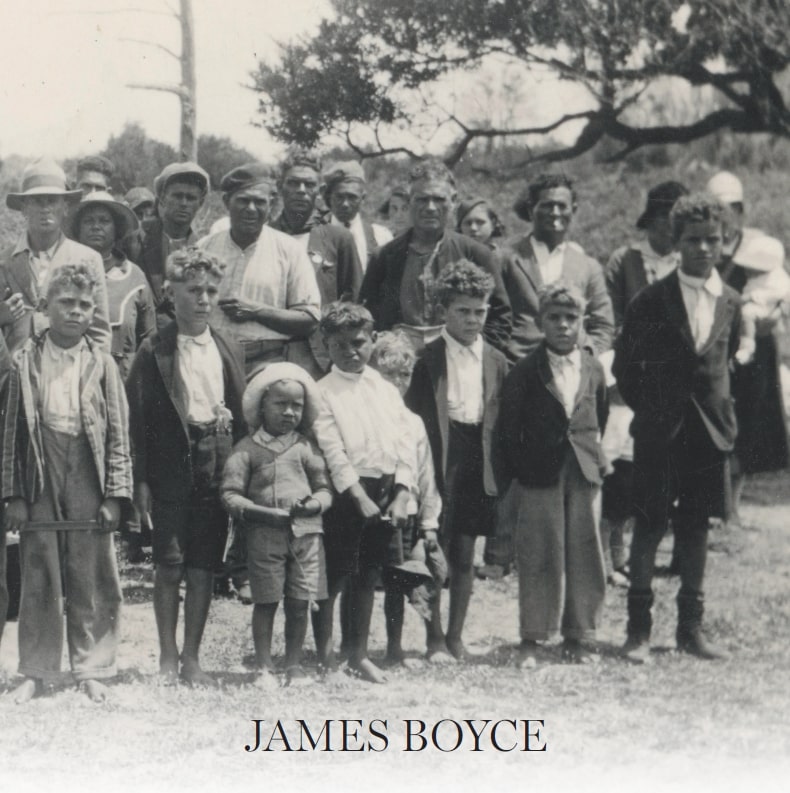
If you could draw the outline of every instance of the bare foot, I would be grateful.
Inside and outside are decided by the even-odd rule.
[[[384,684],[387,680],[387,676],[368,658],[366,657],[357,662],[349,662],[349,668],[357,674],[362,679],[377,684]]]
[[[411,671],[415,670],[419,670],[424,668],[425,664],[424,660],[420,658],[410,657],[404,657],[401,662],[403,668]]]
[[[160,656],[159,680],[160,684],[168,687],[175,686],[178,682],[178,658],[171,659]]]
[[[40,688],[39,681],[32,678],[26,678],[11,694],[16,705],[17,704],[24,704],[30,701],[38,692]]]
[[[94,679],[89,679],[81,682],[79,686],[80,690],[85,692],[92,702],[102,703],[107,701],[110,695],[108,687]]]
[[[217,688],[216,681],[205,672],[201,668],[197,660],[193,660],[183,659],[180,675],[180,679],[189,686],[193,688]]]
[[[428,663],[434,666],[444,666],[455,665],[457,662],[455,658],[451,655],[445,646],[436,646],[428,649],[426,656]]]
[[[470,656],[463,643],[460,639],[455,640],[453,639],[447,639],[446,642],[448,651],[457,662],[461,663],[465,663],[470,660]]]
[[[314,681],[312,677],[309,676],[301,665],[294,665],[286,669],[285,685],[293,687],[302,687],[311,685]]]
[[[259,670],[259,673],[255,679],[253,685],[260,690],[269,691],[275,690],[280,687],[277,678],[270,668],[264,668]]]
[[[518,665],[519,669],[524,670],[534,669],[537,664],[537,650],[538,646],[535,641],[527,640],[522,640],[518,652]]]
[[[403,664],[405,657],[401,648],[388,648],[385,658],[385,664],[388,666],[393,666]]]

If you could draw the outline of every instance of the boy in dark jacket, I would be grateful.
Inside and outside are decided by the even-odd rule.
[[[560,630],[564,639],[562,653],[568,662],[588,662],[593,660],[580,642],[593,637],[605,594],[605,567],[598,529],[599,499],[604,463],[600,442],[608,411],[605,379],[601,364],[577,344],[584,314],[584,298],[576,288],[556,281],[540,295],[538,324],[545,337],[537,349],[517,363],[504,382],[497,432],[503,479],[513,479],[501,507],[501,519],[512,522],[519,576],[520,666],[526,669],[536,665],[537,644]]]
[[[167,260],[164,292],[174,306],[175,320],[142,344],[135,358],[127,383],[133,453],[136,504],[143,520],[153,525],[153,558],[155,566],[154,605],[160,644],[160,673],[166,682],[175,682],[178,675],[189,685],[212,685],[214,681],[199,668],[198,653],[212,597],[214,572],[219,568],[225,543],[228,519],[220,500],[219,489],[224,465],[234,442],[245,435],[241,406],[245,375],[240,348],[209,327],[207,319],[217,303],[223,272],[216,259],[194,248],[171,254]],[[179,657],[176,639],[179,605],[179,585],[186,578],[184,647]]]

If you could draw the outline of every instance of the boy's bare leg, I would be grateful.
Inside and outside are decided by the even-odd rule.
[[[24,704],[30,701],[41,689],[41,681],[29,677],[24,679],[20,685],[10,693],[15,704]]]
[[[252,632],[255,651],[256,666],[262,670],[274,671],[274,665],[271,653],[271,649],[275,616],[278,606],[278,602],[262,604],[256,603],[253,608],[252,623]]]
[[[176,636],[179,606],[179,587],[183,572],[183,567],[179,565],[156,565],[155,569],[153,602],[158,634],[160,650],[160,674],[166,683],[176,683],[178,676],[179,655]]]
[[[426,657],[433,665],[455,664],[455,658],[449,653],[441,623],[441,604],[442,588],[438,587],[432,606],[430,619],[425,621],[426,629]]]
[[[319,609],[311,614],[314,638],[317,653],[318,663],[328,671],[333,671],[337,669],[337,662],[333,648],[333,632],[334,606],[338,594],[346,586],[347,576],[342,576],[330,582],[328,595],[327,599],[319,602]]]
[[[402,636],[404,617],[404,595],[396,589],[385,587],[384,602],[384,608],[387,637],[387,651],[386,658],[388,662],[395,664],[403,662],[404,658],[402,647]]]
[[[375,585],[378,577],[376,568],[369,568],[361,571],[351,582],[350,591],[350,601],[352,612],[352,654],[349,660],[349,666],[358,672],[362,678],[374,683],[386,683],[386,677],[383,673],[368,657],[368,640],[375,595]]]
[[[308,617],[307,618],[309,601],[286,597],[284,601],[285,619],[285,654],[286,676],[288,684],[292,685],[307,681],[308,679],[301,667],[304,641],[306,636]]]
[[[466,653],[461,637],[473,588],[474,576],[474,568],[473,563],[474,555],[475,537],[460,534],[455,538],[456,548],[456,559],[450,563],[450,606],[446,642],[449,652],[458,660],[464,660]]]
[[[190,567],[186,567],[186,591],[184,609],[184,642],[181,660],[182,664],[181,675],[185,682],[193,686],[215,686],[214,680],[199,667],[199,650],[213,594],[213,571]]]

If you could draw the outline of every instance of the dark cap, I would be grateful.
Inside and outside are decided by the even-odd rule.
[[[646,208],[636,222],[636,228],[645,229],[655,217],[668,216],[677,199],[689,193],[688,189],[680,183],[675,181],[668,181],[656,185],[648,191]]]
[[[277,180],[276,175],[272,169],[259,162],[252,162],[236,167],[223,176],[220,185],[222,191],[228,195],[259,184],[266,184],[275,185]]]

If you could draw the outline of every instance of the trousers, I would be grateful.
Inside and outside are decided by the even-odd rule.
[[[64,635],[63,613],[66,618],[65,631],[72,674],[76,680],[109,678],[115,675],[122,596],[112,533],[88,529],[63,531],[24,531],[20,538],[22,585],[18,633],[20,674],[49,681],[59,675]],[[44,489],[39,500],[30,505],[30,522],[65,520],[76,521],[96,519],[103,498],[91,450],[86,435],[72,436],[42,427],[45,466]]]

